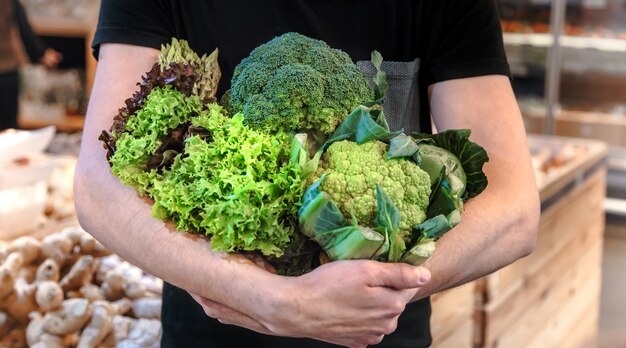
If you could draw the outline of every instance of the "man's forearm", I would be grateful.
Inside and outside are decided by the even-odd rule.
[[[476,279],[507,265],[531,252],[535,242],[540,208],[539,199],[521,116],[508,78],[496,75],[447,81],[432,86],[430,91],[434,119],[439,129],[466,128],[473,130],[471,139],[484,147],[490,158],[484,169],[489,181],[486,190],[476,197],[468,201],[462,214],[461,223],[441,238],[437,243],[436,251],[424,265],[432,274],[432,281],[419,292],[421,297]]]
[[[534,199],[530,197],[516,209],[512,201],[502,202],[502,197],[487,190],[473,201],[468,202],[462,217],[462,223],[439,240],[434,254],[423,265],[430,270],[432,275],[431,282],[420,290],[419,299],[432,294],[479,278],[513,262],[519,258],[525,256],[533,250],[538,212],[538,205],[533,205]],[[498,212],[503,215],[489,216],[489,211]],[[512,210],[500,209],[507,204],[512,206]]]
[[[259,288],[252,288],[253,284],[271,282],[272,275],[259,268],[242,255],[212,252],[210,243],[206,238],[176,231],[173,227],[150,217],[151,209],[150,202],[139,198],[133,190],[122,186],[117,180],[108,173],[108,167],[102,168],[104,161],[95,159],[82,164],[77,170],[75,186],[79,219],[83,227],[100,241],[123,258],[156,276],[176,285],[238,309],[251,308],[258,304],[254,302],[260,296],[247,296],[243,294],[258,294]],[[104,153],[94,154],[103,158]]]
[[[261,295],[258,288],[249,288],[256,282],[271,282],[274,276],[257,267],[243,256],[212,253],[210,244],[206,239],[175,231],[162,222],[151,218],[151,203],[139,197],[131,188],[125,187],[111,174],[102,145],[97,139],[101,131],[110,127],[112,118],[123,103],[137,88],[136,83],[143,72],[148,71],[156,59],[156,50],[131,46],[114,46],[112,51],[109,47],[103,47],[87,116],[80,153],[75,175],[75,195],[77,211],[81,225],[106,246],[122,257],[156,276],[174,284],[235,308],[254,308],[254,297],[245,294]]]

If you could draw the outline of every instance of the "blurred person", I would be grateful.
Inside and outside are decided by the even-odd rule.
[[[62,55],[58,52],[51,48],[47,48],[41,40],[34,34],[28,21],[27,16],[22,4],[17,0],[0,0],[0,131],[10,128],[18,128],[18,113],[19,79],[18,69],[20,64],[20,54],[19,50],[20,42],[15,42],[14,38],[19,38],[31,62],[41,64],[47,68],[55,68],[62,59]]]

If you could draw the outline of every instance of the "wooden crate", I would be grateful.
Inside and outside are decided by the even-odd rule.
[[[475,341],[476,346],[493,347],[587,347],[594,342],[597,331],[598,305],[599,301],[602,247],[604,224],[603,200],[605,196],[606,169],[602,166],[587,177],[578,177],[578,184],[561,196],[542,212],[536,249],[530,256],[484,278],[480,287],[483,292],[480,297],[485,302],[478,305],[476,317],[480,320]]]
[[[567,142],[585,146],[588,150],[584,158],[578,158],[557,170],[543,180],[539,188],[542,205],[542,211],[536,248],[531,255],[490,275],[458,288],[452,289],[432,296],[432,309],[431,327],[433,338],[433,347],[499,347],[506,348],[527,347],[556,348],[595,347],[598,326],[602,247],[605,221],[603,204],[606,193],[606,165],[604,161],[609,150],[605,143],[578,139],[529,135],[531,150],[540,146],[555,147]]]
[[[475,284],[472,282],[459,287],[435,294],[431,298],[432,311],[431,324],[431,333],[433,337],[433,347],[444,348],[457,348],[472,347],[474,324],[473,318],[474,308]]]

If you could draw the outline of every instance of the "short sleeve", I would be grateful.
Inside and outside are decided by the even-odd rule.
[[[428,45],[422,61],[423,77],[427,85],[437,82],[453,79],[496,74],[510,76],[510,71],[504,48],[501,27],[495,0],[442,0],[441,5],[436,10],[440,12],[435,16],[438,20],[431,22],[432,26],[428,40]]]
[[[116,43],[129,44],[153,48],[157,49],[175,35],[171,6],[168,1],[156,0],[102,0],[100,8],[98,23],[92,44],[93,53],[97,60],[100,44],[106,43]]]

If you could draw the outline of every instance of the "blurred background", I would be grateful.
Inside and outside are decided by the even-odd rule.
[[[537,250],[530,256],[489,276],[458,288],[433,296],[432,330],[436,347],[626,347],[626,210],[626,0],[497,0],[508,58],[513,74],[513,86],[523,115],[542,203],[542,214]],[[0,133],[0,245],[28,236],[41,239],[77,225],[72,198],[72,174],[80,144],[81,131],[96,64],[91,54],[90,43],[95,29],[99,0],[21,0],[33,32],[45,46],[58,53],[58,60],[51,68],[30,59],[28,50],[19,45],[19,130]],[[0,309],[0,346],[20,346],[20,329],[26,324],[13,321],[4,328]],[[149,277],[125,264],[128,277]],[[147,341],[137,346],[151,346]]]

